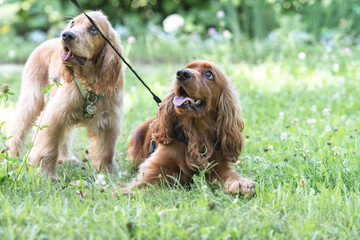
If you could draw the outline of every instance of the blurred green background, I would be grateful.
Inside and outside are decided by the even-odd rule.
[[[210,48],[221,48],[223,44],[233,46],[229,57],[234,59],[246,57],[250,61],[265,57],[271,52],[276,55],[280,46],[283,52],[287,45],[320,45],[325,51],[330,51],[337,46],[360,46],[360,0],[205,0],[94,0],[90,1],[78,0],[85,10],[101,10],[107,15],[122,39],[124,45],[138,43],[137,47],[132,49],[132,58],[142,60],[162,60],[175,59],[186,60],[196,57],[196,53],[206,51]],[[57,0],[50,1],[44,0],[0,0],[0,42],[4,47],[0,49],[0,63],[17,62],[24,62],[33,48],[45,39],[58,36],[68,19],[80,14],[71,1]],[[183,48],[174,47],[174,43],[188,47],[185,53]],[[269,48],[269,43],[271,48],[264,52],[260,48]],[[260,43],[261,47],[255,47],[253,43]],[[178,14],[175,18],[169,18],[172,14]],[[229,49],[225,47],[220,54]],[[246,46],[250,41],[252,46]],[[163,21],[168,18],[169,22]]]

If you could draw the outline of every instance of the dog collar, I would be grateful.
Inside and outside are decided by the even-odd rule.
[[[80,93],[85,100],[84,108],[83,113],[83,117],[89,119],[93,117],[97,110],[95,103],[103,97],[103,94],[99,94],[97,95],[94,93],[90,91],[89,91],[81,84],[79,79],[75,78],[75,81]]]
[[[187,135],[185,133],[181,128],[175,130],[175,138],[178,140],[184,142],[187,146],[189,142],[189,139]],[[199,152],[202,157],[206,157],[207,151],[208,150],[206,145],[204,144],[202,148]],[[217,141],[213,144],[215,150],[217,150],[221,148],[221,142]]]
[[[175,130],[175,139],[176,139],[188,145],[189,141],[189,139],[181,128]],[[156,142],[153,140],[151,140],[149,148],[149,155],[153,153],[155,150],[156,146]],[[203,145],[203,147],[199,152],[202,157],[206,157],[207,151],[207,146],[205,145]],[[217,141],[212,145],[214,145],[214,149],[217,150],[221,148],[221,142]]]

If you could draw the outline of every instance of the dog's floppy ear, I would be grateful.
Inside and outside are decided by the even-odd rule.
[[[154,141],[164,144],[168,144],[171,143],[174,137],[174,130],[178,122],[178,117],[174,108],[173,99],[175,95],[172,91],[165,99],[164,99],[159,108],[156,115],[155,119],[152,124],[152,136]]]
[[[74,75],[72,69],[63,64],[62,63],[60,69],[59,74],[62,80],[64,80],[66,82],[70,82],[74,80]]]
[[[228,80],[226,81],[228,82],[225,86],[220,98],[218,106],[217,131],[217,137],[220,142],[221,140],[221,145],[225,158],[230,161],[236,162],[239,155],[240,155],[243,144],[243,137],[242,133],[244,126],[241,114],[241,110],[239,105],[238,96],[234,91],[231,86]]]
[[[108,43],[105,43],[105,46],[101,54],[103,56],[103,60],[101,68],[98,76],[98,80],[95,87],[95,93],[98,94],[111,95],[119,91],[123,86],[123,82],[124,74],[122,68],[122,63],[120,57],[116,55],[115,51],[111,47]],[[123,55],[123,50],[121,45],[120,40],[116,33],[114,29],[110,25],[109,32],[107,37],[117,50]]]

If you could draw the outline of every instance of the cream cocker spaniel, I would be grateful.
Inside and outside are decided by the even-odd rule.
[[[8,141],[8,145],[13,156],[18,155],[28,131],[40,115],[41,126],[48,125],[48,127],[39,131],[35,139],[31,150],[28,165],[38,167],[41,163],[43,173],[52,178],[57,179],[55,168],[57,160],[77,160],[71,153],[72,141],[71,133],[73,128],[79,126],[84,126],[91,141],[89,152],[89,157],[94,168],[106,171],[111,171],[113,164],[115,145],[120,132],[123,115],[123,92],[124,70],[121,60],[104,40],[84,15],[79,15],[70,21],[59,38],[49,40],[43,43],[33,51],[26,63],[23,74],[21,92],[17,105],[17,112],[7,135],[12,136]],[[103,12],[96,11],[87,13],[95,22],[100,29],[121,53],[122,49],[119,38]],[[48,94],[42,94],[40,88],[45,88],[54,81],[60,82],[61,86],[54,86]]]

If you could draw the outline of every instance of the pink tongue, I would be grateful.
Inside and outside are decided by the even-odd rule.
[[[185,103],[183,102],[190,101],[192,103],[194,103],[194,99],[188,97],[176,96],[175,96],[173,100],[174,105],[177,106],[181,106],[181,105]]]
[[[70,57],[72,54],[70,50],[67,52],[62,53],[62,56],[61,57],[63,61],[65,61],[70,58]]]

